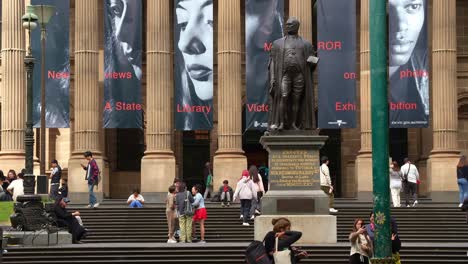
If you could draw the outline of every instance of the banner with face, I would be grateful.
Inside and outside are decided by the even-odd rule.
[[[317,8],[317,42],[318,56],[320,59],[318,66],[318,128],[352,128],[356,127],[356,80],[357,76],[356,71],[356,4],[355,0],[319,0]]]
[[[207,130],[212,128],[213,118],[213,10],[213,0],[174,0],[175,16],[174,15],[175,32],[174,36],[175,58],[175,79],[174,110],[176,130]]]
[[[245,0],[245,18],[246,62],[246,94],[247,100],[245,108],[245,129],[265,130],[267,126],[269,106],[268,103],[268,89],[269,81],[268,70],[269,54],[273,41],[283,37],[283,18],[284,0]]]
[[[70,101],[69,97],[70,77],[69,20],[70,4],[69,0],[32,0],[31,5],[51,5],[55,6],[55,13],[50,19],[46,27],[47,33],[45,47],[45,74],[42,78],[45,78],[45,122],[47,128],[66,128],[70,126]],[[35,128],[41,126],[41,30],[39,25],[32,33],[31,38],[32,50],[35,61],[35,65],[33,75],[33,124]]]
[[[429,99],[429,74],[427,32],[427,0],[389,0],[388,6],[389,18],[389,79],[390,87],[389,110],[389,117],[390,127],[401,128],[428,127],[430,110]]]
[[[143,110],[141,90],[142,66],[141,67],[142,55],[142,0],[105,0],[104,9],[104,19],[105,23],[104,34],[104,101],[103,122],[104,128],[142,128],[143,118]]]

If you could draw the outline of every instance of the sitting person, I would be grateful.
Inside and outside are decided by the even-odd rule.
[[[11,195],[14,201],[16,202],[18,196],[24,195],[24,189],[23,184],[24,180],[24,174],[22,173],[18,173],[17,178],[17,179],[11,182],[7,188],[7,190]]]
[[[143,197],[138,189],[134,189],[133,194],[131,194],[127,201],[127,205],[128,204],[130,208],[142,208],[145,201]]]
[[[69,200],[59,195],[55,203],[54,212],[57,218],[57,227],[68,227],[68,232],[72,234],[72,242],[75,244],[81,243],[80,241],[86,234],[86,230],[83,226],[80,215],[80,212],[76,211],[72,213],[68,212],[66,208],[68,204]]]
[[[281,217],[272,220],[273,227],[273,231],[267,233],[264,239],[265,245],[265,249],[267,253],[269,258],[274,262],[272,254],[276,252],[276,248],[275,243],[278,238],[278,251],[281,251],[287,249],[291,250],[291,263],[293,264],[297,263],[300,259],[308,256],[306,251],[297,251],[291,246],[302,237],[302,233],[297,231],[291,231],[291,222],[287,218]]]
[[[229,184],[228,180],[224,180],[223,183],[223,184],[219,189],[219,193],[222,207],[228,206],[229,208],[231,200],[231,199],[233,196],[233,189],[227,184]]]

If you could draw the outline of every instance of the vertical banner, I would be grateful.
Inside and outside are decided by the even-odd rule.
[[[245,24],[246,58],[246,110],[245,129],[250,129],[265,130],[267,127],[269,104],[268,106],[268,91],[269,81],[268,70],[269,54],[273,41],[283,37],[283,26],[284,0],[245,0]]]
[[[104,15],[105,26],[104,33],[104,101],[103,124],[105,128],[142,128],[142,101],[141,88],[142,68],[141,64],[142,56],[142,0],[105,0]]]
[[[318,31],[317,38],[319,62],[318,67],[318,128],[352,128],[356,126],[356,64],[356,4],[355,0],[319,0],[317,11],[317,25]]]
[[[174,18],[175,31],[174,35],[175,59],[175,90],[174,101],[176,130],[206,130],[212,128],[213,112],[213,2],[209,0],[204,1],[200,0],[174,0],[175,15]]]
[[[66,128],[70,126],[69,95],[70,80],[69,37],[69,20],[70,4],[69,0],[32,0],[31,5],[51,5],[55,6],[55,13],[50,19],[46,27],[45,64],[45,76],[42,76],[45,80],[45,119],[47,128]],[[33,123],[34,127],[40,127],[41,108],[41,30],[39,25],[32,33],[31,39],[33,55],[35,59],[35,65],[33,75]]]
[[[389,0],[389,71],[390,93],[389,104],[390,112],[389,117],[390,127],[397,128],[405,128],[428,127],[430,107],[429,102],[429,79],[427,17],[427,0],[400,1],[394,0]]]

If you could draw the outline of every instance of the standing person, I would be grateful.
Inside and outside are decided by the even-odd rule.
[[[192,204],[195,209],[195,212],[193,218],[193,233],[195,236],[196,232],[196,223],[199,223],[200,229],[200,239],[199,243],[205,243],[205,227],[204,223],[207,218],[207,211],[205,207],[204,200],[203,196],[200,193],[201,189],[201,185],[198,184],[192,187],[192,194],[194,197],[194,201]]]
[[[260,209],[261,211],[261,199],[264,193],[264,188],[261,175],[259,174],[256,166],[255,165],[251,165],[249,169],[249,173],[250,177],[254,184],[255,191],[257,195],[257,199],[252,199],[252,203],[250,211],[251,218],[252,220],[255,218],[255,214],[261,214]]]
[[[192,243],[192,214],[190,209],[192,208],[192,203],[195,201],[189,191],[187,191],[185,183],[181,182],[179,187],[179,191],[176,195],[176,205],[179,222],[180,233],[180,237],[179,242],[182,243]]]
[[[17,178],[17,179],[10,183],[7,189],[11,195],[13,199],[13,201],[17,202],[17,197],[21,195],[24,195],[24,189],[23,185],[24,179],[23,181],[24,175],[23,173],[18,173]]]
[[[462,207],[465,199],[468,199],[468,165],[466,160],[466,156],[462,155],[459,160],[458,164],[457,165],[457,181],[459,188],[459,200],[460,202],[459,207]]]
[[[249,226],[248,220],[251,207],[252,199],[257,199],[257,194],[255,189],[254,184],[250,177],[249,171],[243,169],[242,177],[237,184],[236,190],[235,191],[233,201],[237,200],[238,197],[241,202],[242,213],[241,217],[243,218],[243,226]]]
[[[407,158],[404,159],[405,164],[401,167],[401,170],[405,187],[406,205],[408,207],[410,207],[410,195],[414,201],[412,205],[414,207],[418,204],[417,197],[417,184],[419,181],[419,174],[416,166],[413,163],[412,165],[411,161]]]
[[[371,212],[369,218],[370,223],[369,224],[365,226],[367,235],[368,235],[372,242],[374,241],[375,226],[374,219],[374,212]]]
[[[177,243],[177,241],[174,236],[175,232],[175,228],[176,210],[175,201],[176,189],[177,188],[173,185],[169,187],[168,192],[166,199],[166,216],[168,227],[168,238],[167,243]]]
[[[372,245],[372,241],[367,233],[362,219],[359,218],[354,221],[353,230],[349,235],[349,239],[351,243],[351,247],[349,263],[352,264],[370,264],[369,259],[372,255],[372,251],[373,249]]]
[[[130,208],[142,208],[144,203],[145,203],[144,197],[141,195],[139,190],[138,189],[134,189],[132,194],[129,197],[127,201],[127,205],[128,204]]]
[[[213,177],[211,165],[209,162],[206,162],[204,170],[204,180],[205,186],[204,199],[207,199],[209,194],[211,199],[213,196]]]
[[[320,167],[320,178],[321,188],[324,192],[329,198],[329,212],[334,213],[338,212],[338,210],[334,209],[334,192],[333,194],[334,189],[332,185],[332,183],[328,166],[329,164],[329,160],[327,156],[323,156],[321,160],[322,161],[322,165]]]
[[[399,167],[398,162],[394,161],[393,161],[391,165],[390,172],[390,186],[392,198],[393,206],[395,207],[399,207],[401,206],[400,201],[400,194],[402,186],[402,177],[403,177]]]
[[[298,252],[298,254],[293,254],[294,250],[293,251],[292,245],[302,237],[302,233],[298,231],[291,231],[291,222],[287,218],[281,217],[283,218],[276,218],[272,220],[273,230],[267,233],[264,239],[265,243],[265,248],[267,255],[274,264],[273,254],[276,250],[276,239],[278,239],[278,252],[288,248],[291,252],[291,264],[294,264],[298,262],[300,258],[307,257],[307,253],[304,251]]]
[[[91,151],[86,151],[84,154],[85,159],[88,161],[88,165],[80,164],[85,171],[86,171],[86,175],[85,180],[87,180],[89,193],[89,203],[87,207],[90,208],[94,208],[99,206],[99,204],[94,193],[94,186],[98,185],[99,175],[100,172],[97,163],[94,159]]]
[[[233,191],[229,184],[228,180],[224,180],[223,183],[223,184],[219,189],[220,196],[221,202],[222,207],[228,206],[229,208],[231,200],[231,199],[233,196]]]
[[[262,178],[263,183],[264,187],[265,193],[268,191],[269,185],[269,168],[264,165],[263,165],[259,167],[259,172]]]
[[[51,178],[50,191],[49,197],[54,200],[56,200],[58,196],[58,190],[60,186],[60,183],[62,170],[58,163],[59,162],[55,159],[51,161],[51,163],[52,169],[49,178],[50,180]]]

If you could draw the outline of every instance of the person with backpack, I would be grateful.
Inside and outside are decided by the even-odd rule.
[[[247,226],[251,225],[248,222],[251,207],[252,199],[257,199],[257,193],[255,189],[253,181],[250,179],[250,175],[248,170],[243,170],[242,177],[237,184],[233,199],[235,202],[239,198],[241,202],[241,207],[242,209],[241,216],[243,220],[243,226]]]
[[[204,176],[205,190],[203,198],[206,200],[208,197],[208,193],[210,196],[210,198],[213,198],[213,177],[212,170],[210,162],[206,162],[204,170]]]
[[[190,192],[188,191],[184,182],[179,183],[178,193],[176,195],[176,210],[179,221],[180,234],[179,239],[179,243],[192,243],[192,217],[194,213],[193,210],[192,204],[194,200]]]
[[[328,166],[330,161],[329,161],[328,157],[324,156],[321,158],[322,164],[320,167],[320,181],[321,189],[329,198],[329,212],[333,213],[337,213],[339,211],[334,208],[334,189],[330,175],[329,167]]]
[[[403,185],[405,190],[406,202],[406,207],[410,207],[410,196],[413,200],[412,206],[414,207],[418,204],[417,195],[417,185],[419,181],[419,175],[417,167],[413,164],[412,165],[411,161],[407,158],[404,159],[405,164],[401,167],[401,171],[403,175]]]
[[[94,187],[98,185],[99,180],[99,176],[100,172],[97,163],[93,157],[93,155],[91,151],[86,151],[84,154],[85,159],[88,161],[88,165],[80,164],[85,171],[86,171],[86,175],[85,180],[87,180],[89,193],[89,203],[87,207],[90,208],[96,208],[100,205],[99,204],[96,197],[94,193]]]

